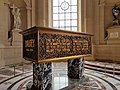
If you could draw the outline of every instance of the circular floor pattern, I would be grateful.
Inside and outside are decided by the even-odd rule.
[[[92,70],[86,69],[85,71],[85,75],[89,77],[90,77],[90,81],[88,82],[86,82],[82,85],[86,86],[84,85],[91,85],[89,86],[93,88],[93,90],[120,90],[120,77],[118,76],[114,76],[111,74],[106,74],[99,72],[97,72]],[[9,79],[8,77],[8,79],[3,81],[4,82],[0,84],[0,90],[26,90],[26,86],[27,84],[28,83],[32,81],[32,72],[28,72],[30,73],[27,73],[23,75],[19,75],[15,77]],[[80,90],[79,87],[78,90]],[[66,75],[66,72],[65,73]],[[54,76],[55,78],[55,75]]]

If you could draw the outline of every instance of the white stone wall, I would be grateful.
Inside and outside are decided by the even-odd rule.
[[[9,19],[8,12],[8,7],[6,3],[7,3],[7,0],[0,0],[0,44],[5,44],[6,43],[8,36],[7,38],[8,30]]]
[[[106,60],[110,60],[108,59],[115,61],[120,61],[120,45],[94,45],[94,56],[96,59],[100,59],[103,60],[101,59]]]
[[[21,63],[23,60],[22,55],[22,51],[21,46],[11,46],[13,47],[9,46],[7,47],[5,47],[4,50],[4,59],[5,65],[14,64]]]
[[[93,36],[94,34],[93,39],[93,53],[94,59],[101,59],[105,60],[106,59],[110,59],[114,61],[120,61],[120,44],[118,44],[114,43],[115,39],[112,44],[112,41],[111,44],[108,44],[107,42],[107,38],[105,38],[105,33],[107,30],[107,28],[111,26],[113,18],[112,14],[112,10],[111,9],[113,8],[114,4],[119,4],[120,2],[119,0],[100,0],[102,2],[98,2],[100,1],[98,0],[93,0],[93,4],[94,6],[93,10],[90,11],[93,13],[93,18],[94,16],[93,20],[92,18],[90,18],[93,23]],[[89,28],[88,29],[85,31],[89,31]],[[88,8],[89,6],[91,4],[88,4]],[[89,22],[88,25],[90,25],[89,23],[91,23]],[[90,14],[89,12],[88,14]],[[90,27],[92,26],[88,26]],[[119,43],[118,41],[117,43]]]

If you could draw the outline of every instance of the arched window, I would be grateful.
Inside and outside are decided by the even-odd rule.
[[[78,20],[78,3],[77,2],[79,1],[75,0],[53,0],[52,7],[53,7],[52,14],[53,27],[56,28],[65,29],[63,30],[77,31],[78,23],[77,24]]]

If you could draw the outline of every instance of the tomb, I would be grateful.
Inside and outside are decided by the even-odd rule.
[[[66,31],[58,29],[43,27],[39,27],[35,26],[33,27],[28,29],[21,32],[20,32],[23,36],[23,58],[25,59],[33,62],[33,86],[34,90],[50,90],[52,87],[52,79],[51,74],[52,69],[51,62],[60,62],[67,61],[68,63],[68,77],[74,79],[79,79],[83,76],[84,68],[84,57],[87,57],[91,55],[92,53],[92,45],[91,41],[92,34],[83,33],[70,31]]]

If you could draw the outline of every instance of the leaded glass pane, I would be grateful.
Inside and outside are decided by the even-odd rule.
[[[71,21],[69,20],[66,21],[66,26],[69,26],[70,28],[71,24],[70,25]]]
[[[71,14],[72,18],[73,19],[77,19],[77,13],[73,13]]]
[[[77,0],[71,0],[71,5],[77,5]]]
[[[77,31],[77,27],[72,27],[72,31]]]
[[[64,21],[59,21],[60,23],[60,27],[64,27]]]
[[[66,30],[70,30],[75,31],[76,30],[77,32],[77,0],[53,0],[53,27],[58,28],[60,28]]]
[[[58,21],[53,21],[53,27],[58,27],[59,26]]]
[[[77,26],[77,20],[72,20],[72,26]]]
[[[53,0],[53,6],[58,6],[58,1],[60,0]]]
[[[58,7],[54,7],[53,9],[53,13],[58,13]]]
[[[66,13],[66,19],[71,19],[70,14],[71,13]]]
[[[67,1],[65,0],[59,0],[59,6],[60,6],[62,2]]]
[[[66,27],[68,28],[65,28],[65,30],[71,30],[70,27]]]
[[[72,0],[65,0],[66,2],[71,3]]]
[[[65,14],[59,14],[60,16],[59,20],[64,20],[65,18]]]
[[[72,12],[77,12],[77,6],[71,6]]]
[[[53,20],[58,20],[58,14],[53,14]]]

